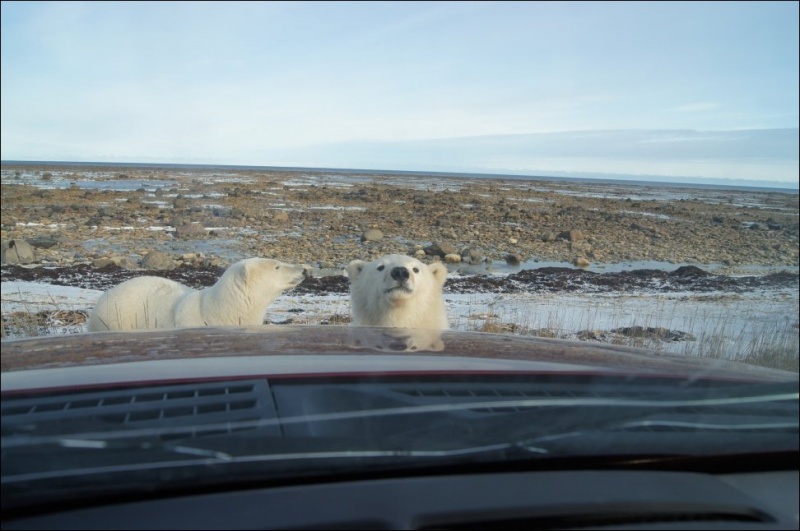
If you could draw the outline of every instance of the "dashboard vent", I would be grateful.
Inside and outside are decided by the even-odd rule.
[[[476,385],[460,387],[453,386],[449,387],[422,386],[416,387],[394,387],[393,391],[413,399],[428,402],[442,400],[448,403],[489,401],[499,401],[498,407],[471,408],[470,412],[491,414],[504,413],[513,413],[537,409],[539,406],[504,406],[501,402],[531,399],[592,398],[614,399],[637,398],[643,398],[655,395],[652,391],[648,393],[637,390],[622,392],[618,389],[584,390],[578,390],[574,388],[550,386],[512,388]]]
[[[50,433],[66,434],[106,429],[112,424],[115,429],[159,427],[179,428],[185,426],[191,430],[170,430],[162,435],[162,439],[193,437],[225,433],[251,428],[237,428],[236,423],[276,417],[275,407],[267,382],[263,380],[183,385],[173,385],[110,391],[98,391],[31,398],[7,397],[2,402],[2,434],[19,434],[34,430],[39,435]],[[205,430],[204,425],[213,427]]]

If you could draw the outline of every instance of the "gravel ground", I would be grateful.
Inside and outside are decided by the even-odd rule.
[[[321,270],[339,270],[352,259],[370,260],[389,253],[421,253],[436,242],[452,259],[471,256],[476,263],[504,263],[509,256],[521,262],[611,264],[636,261],[722,267],[731,272],[742,266],[798,267],[798,194],[652,185],[640,186],[592,182],[583,183],[549,180],[482,179],[416,175],[349,174],[345,172],[227,171],[89,167],[18,166],[2,164],[2,240],[22,239],[33,243],[38,264],[65,266],[128,258],[135,267],[150,250],[164,251],[178,264],[223,266],[247,256],[263,256],[312,265]]]

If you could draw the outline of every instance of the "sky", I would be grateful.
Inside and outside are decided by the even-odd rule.
[[[81,2],[2,2],[0,158],[4,160],[178,163],[523,174],[527,175],[673,177],[689,180],[726,179],[757,181],[767,186],[798,187],[799,16],[796,2]]]

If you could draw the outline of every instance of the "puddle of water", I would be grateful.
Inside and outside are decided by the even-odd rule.
[[[143,188],[147,191],[152,192],[159,188],[171,188],[177,186],[177,181],[159,180],[111,180],[107,181],[83,180],[52,180],[54,181],[29,182],[23,184],[31,184],[42,189],[67,189],[73,187],[81,189],[118,191],[135,191]]]

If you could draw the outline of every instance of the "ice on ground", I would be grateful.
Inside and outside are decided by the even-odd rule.
[[[49,284],[17,281],[0,283],[0,295],[2,299],[2,315],[19,312],[37,313],[43,311],[54,311],[59,310],[78,311],[87,310],[93,306],[103,292],[98,290],[53,285]]]

